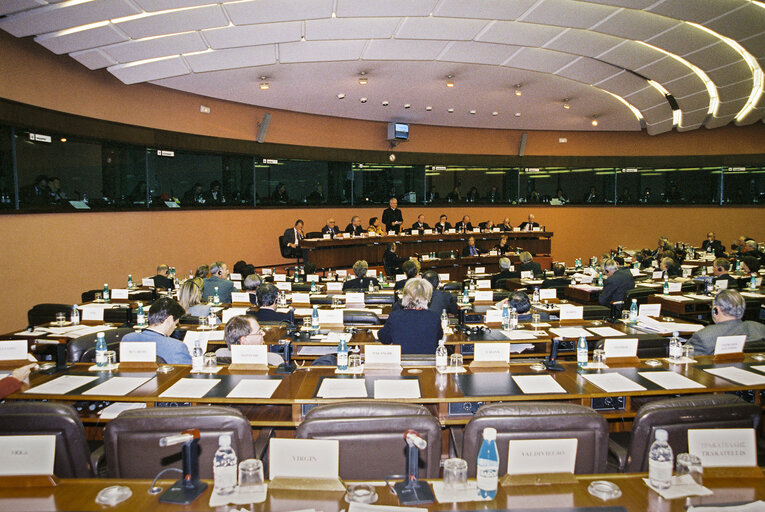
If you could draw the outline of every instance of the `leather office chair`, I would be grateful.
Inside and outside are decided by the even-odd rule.
[[[298,426],[295,437],[301,439],[337,439],[340,445],[340,478],[345,479],[382,479],[389,475],[406,473],[406,443],[402,434],[408,429],[413,429],[427,440],[427,448],[420,451],[419,477],[424,478],[439,478],[441,446],[441,429],[439,421],[422,405],[386,402],[351,401],[314,407],[307,413],[303,422]]]
[[[476,470],[476,458],[483,439],[482,434],[485,427],[497,428],[497,447],[500,458],[500,475],[505,474],[507,469],[508,441],[515,440],[575,438],[578,440],[575,473],[601,473],[605,470],[608,447],[608,425],[606,419],[588,407],[573,404],[537,402],[525,403],[496,403],[482,406],[464,428],[464,434],[460,440],[460,430],[452,429],[453,440],[457,447],[457,456],[468,461],[468,475],[475,478]]]
[[[704,394],[652,401],[640,407],[634,419],[631,432],[612,433],[609,448],[610,454],[616,457],[619,471],[630,472],[648,471],[648,452],[655,437],[655,429],[666,429],[669,435],[669,442],[674,454],[688,452],[687,431],[692,429],[753,428],[758,431],[761,412],[759,405],[751,404],[734,395],[726,394]]]
[[[54,474],[61,478],[91,478],[96,476],[83,425],[77,412],[69,405],[53,402],[19,402],[0,404],[0,436],[25,435],[55,435],[55,445]]]
[[[463,287],[463,283],[459,281],[448,281],[444,283],[443,284],[442,289],[445,291],[462,291]]]
[[[395,301],[395,296],[392,294],[365,294],[365,304],[393,304]]]
[[[218,446],[218,437],[223,434],[231,434],[233,448],[239,460],[252,458],[254,454],[252,429],[248,421],[239,410],[229,407],[213,406],[167,407],[128,410],[107,424],[104,434],[108,478],[152,478],[160,471],[169,467],[181,468],[180,446],[159,448],[159,438],[178,433],[194,427],[200,431],[199,469],[201,478],[212,478],[213,458]]]
[[[452,251],[450,250],[448,251],[438,251],[437,253],[437,257],[440,259],[446,259],[451,258],[452,254]]]
[[[62,312],[66,314],[66,318],[68,319],[72,309],[72,304],[41,303],[34,306],[27,312],[28,320],[28,326],[32,327],[55,321],[57,313]]]
[[[310,292],[311,290],[311,283],[307,283],[303,282],[304,283],[293,283],[292,286],[292,291],[301,292]]]
[[[317,238],[319,239],[323,238],[323,235],[321,231],[315,231],[313,232],[307,232],[305,238],[313,239]]]
[[[606,318],[611,315],[611,308],[609,307],[597,305],[592,305],[588,304],[583,306],[583,320],[594,320],[596,319],[601,320]]]
[[[626,291],[625,294],[624,301],[625,307],[629,308],[632,302],[632,299],[637,299],[638,305],[647,303],[647,297],[655,293],[657,291],[653,288],[638,285],[636,287]]]
[[[92,333],[74,339],[70,341],[67,348],[68,352],[67,361],[72,363],[79,362],[90,362],[94,361],[95,355],[95,346],[97,337],[97,333]],[[134,331],[132,328],[120,328],[116,329],[111,329],[103,332],[107,346],[107,350],[118,350],[118,346],[123,336]]]
[[[382,321],[380,319],[374,312],[365,310],[359,310],[347,309],[343,311],[343,321],[344,325],[381,325]]]
[[[284,235],[279,235],[278,241],[280,252],[283,258],[290,259],[297,259],[298,264],[301,260],[298,249],[294,249],[286,245],[286,243]]]

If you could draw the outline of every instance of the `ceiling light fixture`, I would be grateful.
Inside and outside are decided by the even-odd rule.
[[[339,93],[338,95],[337,93],[337,98],[341,100],[345,98],[345,94],[343,93]]]
[[[472,115],[475,115],[476,114],[476,110],[471,110],[468,112]]]
[[[361,76],[358,81],[360,85],[367,85],[368,83],[368,77],[365,76],[367,72],[363,71],[359,73]]]
[[[269,78],[266,76],[261,76],[260,78],[261,82],[258,87],[262,90],[268,90],[270,87],[269,83],[266,80]]]
[[[626,99],[611,92],[606,90],[602,90],[618,100],[630,109],[633,114],[641,124],[641,128],[645,128],[645,120],[641,112],[633,105],[629,103]]]
[[[361,97],[360,100],[361,103],[365,103],[369,100],[365,97]]]
[[[432,106],[426,106],[425,110],[428,111],[432,111]]]
[[[517,112],[513,115],[516,117],[521,117],[521,112]]]
[[[595,127],[599,125],[599,121],[597,120],[597,116],[592,116],[591,124],[594,128]]]
[[[499,113],[496,111],[495,111],[490,115],[494,116],[498,116]]]
[[[454,113],[454,108],[451,108],[447,109],[447,112],[450,113]]]
[[[516,84],[515,86],[515,90],[514,92],[516,96],[521,96],[522,94],[521,88],[521,84]]]
[[[382,100],[382,104],[383,106],[387,106],[389,105],[389,101],[385,100],[383,102]]]
[[[407,109],[411,108],[411,104],[404,104],[404,108]]]
[[[455,85],[453,80],[454,76],[452,75],[447,75],[446,87],[453,88],[454,86]]]
[[[61,137],[60,142],[64,143],[67,142],[67,138],[62,138]]]
[[[566,97],[563,101],[563,105],[562,105],[564,109],[569,110],[570,108],[569,99],[567,98]]]

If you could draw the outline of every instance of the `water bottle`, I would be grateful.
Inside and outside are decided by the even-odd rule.
[[[532,298],[532,302],[535,303],[539,303],[540,301],[540,294],[539,287],[535,287],[533,293]]]
[[[200,340],[196,339],[194,343],[194,347],[192,351],[192,372],[201,372],[204,368],[204,353],[201,347]]]
[[[469,302],[469,291],[468,286],[464,286],[463,290],[463,294],[462,298],[463,304],[468,304]]]
[[[146,326],[146,314],[143,306],[141,302],[138,302],[136,312],[136,326]]]
[[[294,283],[298,283],[299,282],[299,278],[297,269],[296,269],[293,275],[293,281]]]
[[[215,313],[211,310],[208,315],[208,324],[211,328],[216,325],[218,324],[218,318]]]
[[[214,304],[216,304],[216,305],[221,303],[220,298],[219,291],[219,287],[216,286],[214,289]]]
[[[213,465],[214,487],[212,492],[222,495],[228,495],[233,493],[237,484],[237,456],[231,446],[231,434],[224,434],[219,436],[219,446],[214,456]]]
[[[441,320],[441,327],[445,337],[446,333],[446,332],[449,326],[449,318],[447,313],[445,309],[442,309]]]
[[[103,332],[98,332],[97,337],[95,349],[95,361],[97,367],[106,367],[107,363],[106,356],[107,347],[105,339]]]
[[[741,270],[741,260],[737,260],[736,262],[736,266],[735,270],[736,272],[740,272]]]
[[[576,348],[577,360],[577,364],[578,368],[582,368],[588,364],[588,345],[585,336],[580,336]]]
[[[372,280],[370,280],[368,286],[368,292],[370,293],[374,292],[374,285]]]
[[[341,338],[337,350],[337,369],[341,371],[346,371],[348,368],[348,358],[349,350],[345,338]]]
[[[517,329],[519,320],[518,318],[518,314],[515,308],[511,308],[510,310],[509,319],[509,329],[512,330]]]
[[[510,328],[510,319],[509,308],[507,304],[508,303],[505,303],[502,310],[502,328],[506,330]]]
[[[72,308],[71,317],[70,317],[72,325],[79,325],[80,321],[80,315],[77,304],[74,304]]]
[[[476,482],[480,497],[492,499],[496,497],[498,483],[499,459],[496,444],[496,429],[488,427],[483,429],[483,440],[476,461],[477,470],[476,475]]]
[[[669,344],[669,355],[670,359],[674,362],[678,362],[682,356],[682,346],[676,330],[670,339]]]
[[[435,362],[437,370],[444,371],[447,367],[447,363],[448,355],[447,350],[445,346],[445,339],[442,337],[439,341],[439,343],[435,353]]]
[[[707,274],[707,267],[704,265],[702,265],[701,270],[701,274],[702,276],[706,276]]]
[[[311,285],[310,292],[312,293],[316,293],[317,289],[316,287],[316,283],[315,281],[311,281]]]
[[[598,272],[597,286],[602,288],[603,286],[603,278],[602,273]]]
[[[649,451],[649,481],[651,486],[658,489],[665,489],[670,487],[673,470],[673,452],[667,441],[668,437],[667,431],[663,429],[657,429],[655,432],[655,440],[652,444]]]
[[[751,290],[755,290],[757,289],[756,280],[756,276],[753,272],[752,274],[749,282],[749,287]]]
[[[110,291],[107,283],[105,283],[104,286],[102,294],[102,298],[104,302],[109,302],[110,300]]]
[[[132,289],[134,286],[133,280],[131,274],[128,275],[127,287],[128,289]]]
[[[669,280],[667,275],[665,271],[664,277],[663,288],[663,294],[665,295],[669,295]]]
[[[629,312],[629,322],[633,324],[637,323],[638,315],[638,308],[637,299],[632,299],[632,301]]]
[[[317,305],[314,305],[312,311],[311,321],[311,325],[312,329],[318,329],[319,327],[319,314]]]
[[[637,261],[635,261],[633,265],[633,268],[637,270],[641,269],[640,268],[640,263]]]

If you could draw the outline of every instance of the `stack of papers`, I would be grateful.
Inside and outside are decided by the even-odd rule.
[[[549,329],[550,333],[558,337],[569,338],[578,338],[581,336],[593,336],[587,329],[579,327],[560,327],[558,328],[553,328]]]
[[[699,324],[694,324],[675,322],[662,322],[646,316],[638,317],[638,324],[634,327],[647,332],[652,332],[662,334],[669,334],[676,331],[679,332],[695,332],[703,328],[703,326]]]
[[[317,397],[322,398],[368,398],[365,380],[361,379],[324,378],[320,387],[317,393]]]
[[[121,412],[128,410],[137,409],[141,409],[146,408],[146,403],[115,402],[99,411],[100,418],[104,420],[116,418]]]
[[[624,392],[643,391],[647,389],[624,376],[616,372],[611,373],[589,374],[583,374],[582,377],[596,386],[607,392]]]
[[[524,394],[558,393],[566,393],[565,389],[557,383],[553,377],[549,375],[514,375],[512,378]]]
[[[638,372],[639,375],[644,378],[653,382],[663,388],[668,390],[673,389],[704,388],[705,386],[680,374],[670,371],[648,371],[644,372]]]

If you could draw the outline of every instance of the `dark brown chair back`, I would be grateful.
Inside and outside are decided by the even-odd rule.
[[[92,333],[74,339],[70,341],[67,348],[68,352],[67,362],[93,362],[95,359],[95,346],[98,333]],[[118,350],[119,343],[124,335],[135,331],[131,328],[119,328],[103,331],[108,350]]]

